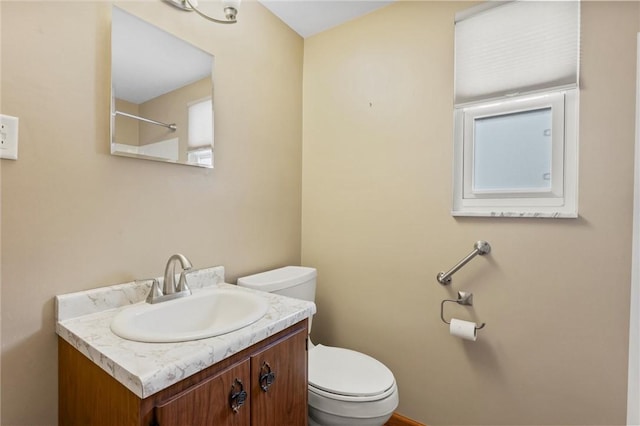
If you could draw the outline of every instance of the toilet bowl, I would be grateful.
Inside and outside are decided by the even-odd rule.
[[[383,426],[398,406],[399,399],[397,386],[392,372],[382,363],[368,355],[348,349],[321,345],[313,345],[309,339],[308,368],[308,398],[309,426],[341,425],[348,426]],[[241,286],[311,301],[315,300],[316,272],[314,268],[290,266],[245,277],[239,278],[237,284]]]
[[[370,356],[348,349],[318,345],[309,350],[309,418],[319,425],[358,425],[379,426],[384,424],[390,417],[398,404],[398,392],[393,374],[386,366]]]

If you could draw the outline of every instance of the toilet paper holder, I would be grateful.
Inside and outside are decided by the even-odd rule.
[[[471,293],[459,291],[458,294],[458,299],[446,299],[441,302],[441,318],[443,322],[447,324],[452,324],[444,318],[444,304],[448,302],[454,302],[464,306],[473,306],[473,294]],[[477,330],[481,329],[485,327],[486,323],[482,323],[479,325],[476,324],[475,329]]]

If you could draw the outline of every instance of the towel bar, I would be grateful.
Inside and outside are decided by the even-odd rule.
[[[452,282],[451,276],[465,265],[472,259],[477,255],[484,255],[490,253],[491,249],[490,244],[486,241],[479,240],[474,245],[474,250],[468,255],[447,272],[439,272],[436,277],[438,282],[443,285],[448,285]]]

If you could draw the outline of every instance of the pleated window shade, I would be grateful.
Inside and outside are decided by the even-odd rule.
[[[204,101],[198,102],[193,104],[188,107],[188,145],[189,149],[206,147],[210,147],[213,143],[213,123],[212,100],[209,99]]]
[[[578,86],[580,23],[580,1],[514,1],[488,7],[483,5],[457,15],[455,27],[455,104],[459,105],[519,93],[525,93],[563,87],[569,88]]]

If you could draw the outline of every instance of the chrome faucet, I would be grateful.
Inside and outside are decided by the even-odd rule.
[[[191,262],[182,254],[174,254],[169,259],[165,268],[163,287],[160,289],[158,280],[153,280],[151,289],[146,299],[147,303],[157,303],[190,295],[191,291],[186,282],[186,274],[191,270],[192,266]],[[178,284],[175,283],[175,268],[177,263],[180,263],[182,270],[179,277]]]

